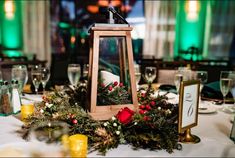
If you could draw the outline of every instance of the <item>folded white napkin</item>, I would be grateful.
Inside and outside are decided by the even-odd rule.
[[[120,77],[111,73],[112,72],[104,71],[100,71],[101,79],[102,80],[104,85],[107,86],[107,85],[116,81],[119,83],[120,83]]]

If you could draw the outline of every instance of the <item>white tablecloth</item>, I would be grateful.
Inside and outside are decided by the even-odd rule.
[[[177,157],[175,156],[184,157],[200,157],[198,156],[207,157],[235,157],[235,145],[233,141],[229,137],[232,126],[231,119],[231,115],[220,111],[221,106],[214,105],[208,102],[203,102],[203,104],[209,104],[218,110],[216,113],[208,114],[199,114],[198,126],[193,128],[192,129],[192,134],[199,136],[201,140],[201,142],[197,144],[182,144],[183,146],[182,151],[176,150],[171,154],[170,154],[163,150],[159,151],[155,151],[143,150],[141,149],[136,151],[131,149],[131,146],[127,145],[119,145],[118,148],[108,151],[106,155],[108,157],[164,157]],[[39,150],[46,153],[56,152],[60,149],[60,145],[46,145],[45,143],[34,140],[27,142],[14,132],[21,128],[22,122],[14,116],[8,116],[6,117],[0,117],[0,151],[8,146],[21,148],[25,150],[27,147],[27,150]],[[101,155],[97,155],[97,151],[89,154],[88,153],[88,157],[96,157]]]

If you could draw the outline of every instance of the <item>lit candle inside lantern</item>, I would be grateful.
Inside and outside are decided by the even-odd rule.
[[[74,135],[73,135],[68,138],[69,140],[69,144],[70,156],[73,157],[85,157],[87,156],[87,152],[88,140],[87,136],[80,134],[76,134]]]
[[[22,105],[21,108],[21,120],[24,121],[25,121],[25,119],[34,113],[34,105],[32,104],[28,104],[26,105]]]

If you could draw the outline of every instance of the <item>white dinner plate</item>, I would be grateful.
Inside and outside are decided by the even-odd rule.
[[[223,112],[228,113],[230,114],[235,113],[235,109],[234,105],[230,105],[230,106],[223,107],[222,110]]]
[[[214,107],[210,106],[204,106],[203,108],[199,108],[198,111],[199,114],[208,114],[215,113],[217,111]]]

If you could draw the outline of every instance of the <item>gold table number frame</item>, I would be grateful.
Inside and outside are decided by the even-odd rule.
[[[180,86],[179,103],[179,113],[178,130],[180,137],[180,142],[185,143],[196,143],[200,142],[200,138],[196,136],[191,134],[191,128],[197,126],[198,120],[198,109],[199,99],[200,85],[200,81],[196,80],[193,80],[189,81],[182,81]]]
[[[135,111],[138,105],[137,97],[136,84],[134,72],[134,68],[133,57],[132,47],[131,34],[132,27],[120,27],[120,24],[115,27],[114,23],[114,27],[108,26],[95,26],[91,28],[91,34],[93,42],[91,47],[90,48],[89,66],[88,83],[88,95],[89,93],[88,101],[89,113],[94,119],[99,120],[106,120],[110,118],[116,114],[121,108],[126,107],[127,107]],[[121,70],[127,66],[123,63],[127,61],[129,69],[130,87],[132,103],[131,104],[117,105],[113,105],[97,106],[97,101],[98,75],[99,67],[98,69],[99,63],[99,54],[100,38],[104,38],[102,37],[124,37],[126,42],[126,53],[128,54],[123,54],[119,53],[120,72],[120,76],[122,74]]]

